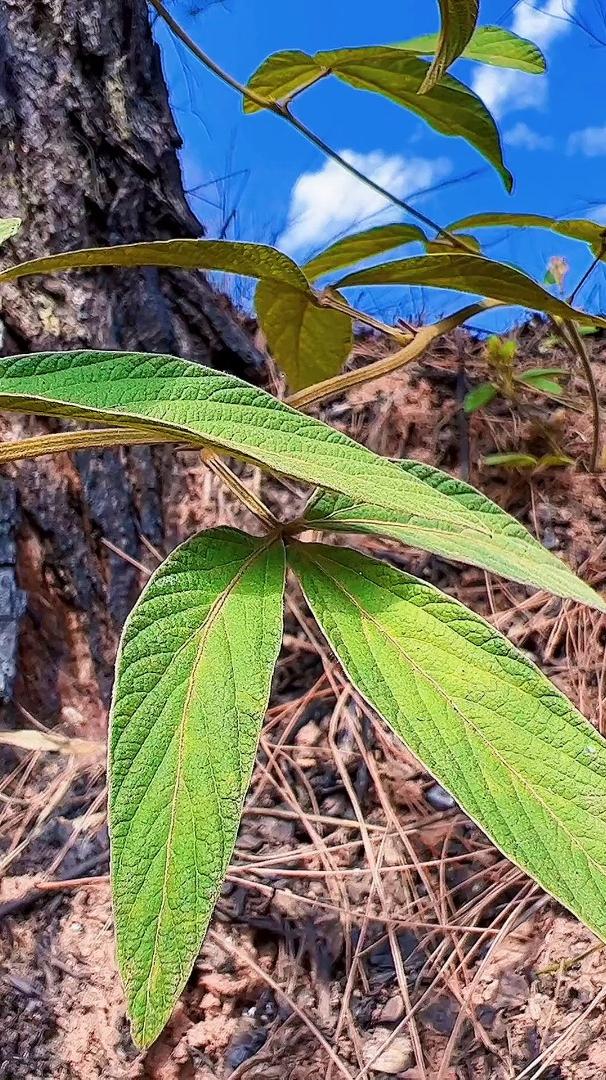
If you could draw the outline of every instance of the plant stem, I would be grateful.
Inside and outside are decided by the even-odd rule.
[[[282,525],[265,504],[248,488],[240,480],[225,463],[222,459],[210,449],[202,451],[201,456],[204,463],[218,478],[222,480],[231,491],[250,512],[258,518],[269,531],[281,531]]]
[[[385,335],[393,338],[402,344],[408,343],[410,337],[414,337],[417,331],[412,328],[409,332],[404,333],[396,327],[387,324],[349,305],[346,300],[335,296],[329,292],[320,295],[320,306],[329,308],[344,313],[353,321],[359,322],[372,328]]]
[[[606,235],[602,240],[600,251],[588,269],[582,277],[572,292],[568,300],[568,304],[573,304],[576,297],[584,285],[593,273],[599,263],[604,257],[606,253]]]
[[[167,9],[161,0],[149,0],[151,5],[175,35],[198,60],[220,79],[243,97],[264,110],[271,112],[287,122],[322,152],[375,192],[447,240],[457,249],[473,253],[464,240],[446,230],[408,203],[381,186],[348,162],[301,121],[291,113],[287,103],[271,102],[240,82],[217,64],[209,55],[202,50]]]
[[[593,433],[592,446],[589,466],[590,472],[596,473],[598,466],[601,437],[601,413],[598,392],[588,352],[582,337],[578,332],[576,325],[570,321],[566,321],[564,325],[568,334],[556,323],[561,337],[569,344],[580,360],[586,377],[591,401],[592,411]]]
[[[314,403],[339,394],[353,387],[373,381],[406,365],[416,359],[439,337],[448,333],[471,318],[480,313],[495,307],[503,306],[499,301],[485,300],[465,307],[434,325],[419,329],[415,337],[401,349],[389,356],[366,367],[330,378],[298,392],[286,399],[287,403],[293,408],[302,409]]]

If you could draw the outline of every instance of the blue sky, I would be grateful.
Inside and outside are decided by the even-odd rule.
[[[459,61],[452,73],[476,90],[496,116],[503,135],[507,163],[516,179],[514,194],[508,197],[496,172],[463,141],[439,135],[408,112],[381,98],[327,79],[298,98],[295,112],[337,150],[348,152],[359,167],[442,224],[477,211],[510,210],[606,220],[606,11],[601,0],[481,0],[481,24],[501,24],[535,40],[547,54],[548,75],[535,77]],[[286,124],[272,115],[243,116],[239,96],[206,71],[162,25],[156,25],[174,112],[184,140],[182,164],[191,205],[212,236],[225,227],[229,237],[276,243],[300,260],[349,230],[402,218],[394,207],[385,207]],[[193,13],[194,0],[176,0],[171,9],[195,40],[226,69],[244,82],[269,53],[295,47],[307,52],[349,46],[391,43],[437,29],[438,3],[401,4],[401,0],[347,0],[294,0],[289,5],[280,0],[202,0]],[[588,262],[588,249],[538,230],[483,233],[493,257],[517,263],[542,280],[549,257],[562,254],[569,260],[571,287]],[[384,290],[372,300],[386,314],[413,314],[420,307],[446,310],[453,302],[442,295],[419,298],[408,291]],[[601,267],[581,299],[587,307],[603,306],[606,277]],[[415,191],[441,185],[435,193],[415,198]],[[605,40],[600,46],[576,21]]]

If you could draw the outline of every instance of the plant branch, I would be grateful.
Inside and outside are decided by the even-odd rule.
[[[269,509],[232,471],[221,458],[216,455],[211,449],[202,451],[201,456],[204,463],[218,478],[222,480],[243,505],[271,531],[281,531],[282,525]]]
[[[122,445],[172,443],[176,441],[174,435],[166,435],[161,432],[151,430],[145,431],[133,428],[102,428],[98,429],[61,432],[27,438],[23,440],[2,442],[0,446],[0,464],[18,460],[70,451],[98,448],[102,449]]]
[[[575,298],[591,276],[601,260],[603,259],[606,254],[606,234],[602,240],[599,252],[588,269],[581,278],[569,297],[568,302],[571,306],[574,302]]]
[[[389,356],[368,366],[330,378],[298,392],[286,399],[287,403],[293,408],[302,409],[314,403],[337,395],[353,387],[373,381],[406,365],[416,359],[438,338],[451,331],[476,315],[492,308],[503,306],[499,301],[486,300],[467,306],[450,316],[431,326],[419,329],[415,337],[401,349]]]
[[[405,344],[416,334],[416,330],[404,333],[396,327],[387,324],[349,305],[345,299],[336,296],[327,290],[324,294],[319,295],[320,306],[338,311],[348,316],[352,321],[359,322],[372,328],[383,334],[392,337],[401,344]]]
[[[555,323],[559,335],[577,355],[583,368],[587,382],[591,401],[593,433],[592,446],[589,466],[590,472],[595,473],[598,467],[601,438],[601,414],[598,391],[589,356],[585,343],[576,326],[573,322],[567,321],[562,325]]]
[[[291,113],[287,103],[273,102],[264,98],[249,87],[241,83],[216,63],[191,37],[167,9],[161,0],[149,0],[150,4],[174,34],[204,66],[243,97],[264,110],[271,112],[287,122],[322,152],[375,192],[450,242],[455,248],[469,252],[473,251],[462,239],[446,230],[407,202],[381,186],[348,162],[301,121]]]

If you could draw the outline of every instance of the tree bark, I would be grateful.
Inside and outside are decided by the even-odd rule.
[[[200,236],[201,229],[185,200],[177,155],[179,143],[144,0],[3,0],[0,16],[0,217],[17,216],[25,220],[22,232],[2,249],[3,262],[19,260],[50,252],[144,240]],[[104,725],[119,630],[141,586],[141,573],[130,560],[148,560],[148,544],[166,550],[180,537],[166,535],[169,500],[179,496],[169,448],[136,448],[41,458],[6,468],[0,479],[0,699],[16,699],[46,724],[86,715],[90,730]],[[176,354],[246,376],[260,361],[250,340],[235,319],[228,300],[216,294],[201,274],[151,270],[123,271],[111,269],[32,278],[3,289],[1,326],[3,354],[92,347]],[[17,438],[51,428],[52,422],[12,417],[2,420],[1,437]]]

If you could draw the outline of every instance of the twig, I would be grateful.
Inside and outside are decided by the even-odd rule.
[[[37,903],[49,901],[59,890],[72,888],[73,876],[59,875],[55,882],[41,883],[29,890],[21,897],[6,903],[0,906],[0,920],[9,916],[27,914]],[[90,871],[98,870],[109,857],[109,849],[105,849],[81,863],[78,869],[80,879]],[[47,889],[42,888],[41,884],[47,884]],[[80,880],[80,885],[85,883]]]
[[[592,446],[589,467],[590,473],[596,473],[598,466],[600,445],[601,441],[601,414],[597,387],[586,346],[574,323],[567,320],[564,325],[569,336],[567,337],[563,329],[559,324],[555,324],[561,337],[569,344],[578,357],[582,365],[587,381],[592,408],[593,434]]]

